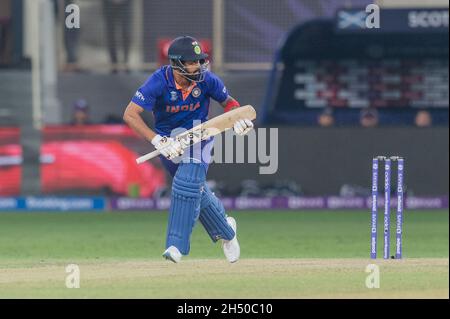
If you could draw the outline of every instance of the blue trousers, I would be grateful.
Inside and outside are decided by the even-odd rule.
[[[159,156],[165,168],[175,180],[172,186],[172,198],[166,244],[166,248],[172,245],[176,246],[182,254],[187,255],[190,249],[190,234],[198,218],[213,242],[215,242],[221,239],[231,240],[235,234],[232,228],[227,224],[225,210],[219,199],[210,191],[205,182],[207,170],[211,161],[211,153],[213,145],[213,140],[211,139],[195,145],[183,154],[182,161],[190,163],[190,168],[186,172],[186,165],[183,164],[183,169],[177,174],[180,164],[169,160],[163,156]],[[198,164],[200,167],[195,168]],[[201,174],[199,170],[203,171]]]

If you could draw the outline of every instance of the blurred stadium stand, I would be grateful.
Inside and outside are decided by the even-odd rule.
[[[300,22],[319,17],[332,17],[340,6],[353,7],[361,7],[373,2],[368,0],[316,0],[298,1],[282,0],[274,2],[270,1],[248,0],[244,1],[234,0],[197,0],[194,5],[185,5],[176,0],[129,0],[131,20],[128,27],[131,35],[130,44],[130,68],[139,70],[156,68],[159,56],[158,41],[167,38],[174,38],[182,34],[191,34],[200,39],[209,39],[212,43],[215,54],[223,57],[215,63],[223,63],[223,69],[269,69],[277,45],[287,32]],[[83,19],[79,43],[80,66],[91,71],[95,70],[102,71],[109,70],[109,62],[105,15],[103,5],[105,1],[87,0],[76,0],[71,2],[79,5]],[[64,0],[59,0],[59,61],[61,66],[65,60],[65,53],[63,47],[63,32]],[[119,46],[122,41],[119,36],[116,40]],[[220,25],[217,21],[224,21]]]
[[[335,19],[312,20],[293,29],[287,37],[276,56],[266,96],[263,119],[263,123],[315,125],[317,117],[325,106],[334,109],[333,114],[337,125],[358,125],[360,108],[377,108],[380,115],[380,125],[412,125],[414,116],[418,108],[428,108],[436,125],[448,125],[448,56],[448,9],[443,9],[423,12],[440,17],[434,25],[414,27],[408,19],[416,11],[408,9],[383,10],[381,20],[384,26],[378,30],[365,28],[365,9],[340,10]]]

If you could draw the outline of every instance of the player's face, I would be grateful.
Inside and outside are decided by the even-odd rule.
[[[200,63],[197,59],[197,61],[185,61],[184,64],[185,68],[187,72],[192,74],[198,72],[198,71],[200,68]]]

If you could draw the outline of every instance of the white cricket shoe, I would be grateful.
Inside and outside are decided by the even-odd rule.
[[[222,240],[222,245],[225,256],[230,263],[233,263],[239,260],[240,254],[240,247],[237,238],[237,227],[235,219],[232,217],[227,217],[227,221],[230,226],[234,230],[235,234],[234,238],[230,240]]]
[[[170,246],[170,247],[166,249],[166,250],[162,255],[165,259],[170,260],[175,263],[179,263],[181,260],[182,255],[178,249],[174,246]]]

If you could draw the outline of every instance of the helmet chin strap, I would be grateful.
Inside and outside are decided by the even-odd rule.
[[[199,69],[196,72],[192,73],[188,73],[184,67],[184,65],[178,59],[175,64],[171,64],[172,67],[177,73],[178,74],[191,83],[194,82],[198,83],[203,81],[204,80],[204,76],[202,77],[207,70],[208,64],[209,66],[209,61],[204,62],[206,63],[201,64]]]
[[[190,83],[188,84],[193,84],[191,83],[196,82],[195,80],[190,78],[186,75],[179,71],[180,70],[175,69],[176,73],[185,79]]]

